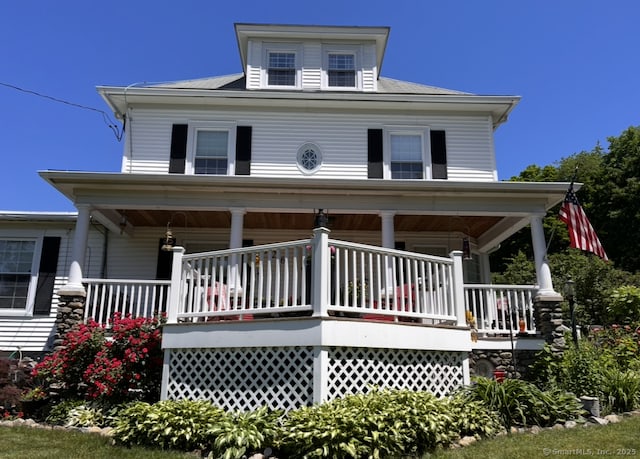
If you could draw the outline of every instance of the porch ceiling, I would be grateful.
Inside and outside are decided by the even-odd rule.
[[[458,232],[466,234],[474,238],[478,238],[500,221],[501,217],[479,216],[456,217],[437,215],[396,215],[394,219],[394,226],[396,231],[416,232]],[[231,223],[231,216],[229,211],[189,211],[139,210],[129,209],[125,211],[126,220],[134,227],[163,227],[169,222],[175,227],[186,226],[190,228],[229,228]],[[314,213],[258,212],[248,212],[244,217],[244,227],[250,229],[297,230],[309,230],[313,227]],[[330,228],[334,230],[373,231],[381,231],[381,218],[375,214],[330,214],[329,219]]]
[[[329,209],[331,227],[335,230],[376,231],[381,229],[380,210],[395,212],[395,231],[459,232],[474,237],[478,251],[489,250],[529,223],[531,216],[542,216],[550,208],[561,201],[568,187],[567,183],[425,181],[319,179],[240,176],[213,176],[101,173],[46,171],[40,175],[77,205],[88,206],[99,221],[116,232],[124,214],[131,227],[165,226],[169,220],[175,227],[230,228],[231,209],[245,209],[244,227],[251,228],[307,230],[313,227],[314,209]]]

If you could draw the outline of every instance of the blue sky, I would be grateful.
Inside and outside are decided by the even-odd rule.
[[[499,177],[506,180],[531,164],[547,165],[579,151],[592,149],[598,141],[606,148],[608,136],[616,136],[631,125],[640,125],[640,40],[640,2],[633,0],[457,0],[335,1],[245,0],[238,2],[143,0],[112,0],[100,3],[85,0],[25,1],[0,2],[0,81],[81,105],[109,111],[94,88],[99,85],[127,85],[138,82],[171,81],[242,72],[233,27],[234,22],[388,26],[392,29],[382,69],[383,76],[480,94],[519,95],[523,98],[507,122],[495,132]],[[0,86],[0,153],[5,165],[0,176],[0,210],[53,211],[74,211],[73,205],[38,176],[37,170],[120,171],[123,146],[103,122],[102,115]]]

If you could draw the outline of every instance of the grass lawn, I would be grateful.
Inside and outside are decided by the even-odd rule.
[[[447,458],[489,458],[530,459],[563,456],[587,456],[640,457],[640,416],[624,418],[622,423],[603,426],[579,427],[567,430],[546,430],[536,435],[530,434],[515,434],[482,441],[468,447],[454,450],[441,451],[426,457]],[[0,427],[0,458],[23,459],[87,459],[132,459],[137,458],[152,459],[189,458],[193,459],[194,455],[158,451],[140,448],[124,448],[111,446],[111,439],[92,434],[54,430],[35,429],[27,427]]]
[[[0,427],[0,458],[5,459],[90,459],[161,459],[194,458],[194,456],[182,453],[158,451],[141,448],[126,448],[111,446],[112,439],[95,434],[58,430],[38,429],[21,426],[19,427]]]
[[[500,458],[519,459],[550,458],[562,456],[583,457],[587,456],[600,457],[640,457],[640,416],[625,417],[621,423],[602,426],[590,426],[586,428],[579,426],[573,429],[555,430],[545,430],[538,434],[515,434],[478,442],[471,446],[454,450],[439,451],[435,454],[427,457],[447,458],[451,459],[472,458]]]

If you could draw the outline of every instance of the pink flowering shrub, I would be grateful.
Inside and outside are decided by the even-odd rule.
[[[159,327],[162,321],[157,318],[137,318],[125,317],[115,314],[110,330],[94,322],[80,325],[66,334],[64,341],[64,348],[47,357],[33,369],[33,376],[40,379],[46,385],[57,384],[73,394],[84,394],[86,398],[116,403],[131,399],[153,401],[158,400],[162,368],[161,333]]]

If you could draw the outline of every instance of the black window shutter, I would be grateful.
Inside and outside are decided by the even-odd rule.
[[[250,171],[252,148],[252,126],[238,126],[236,134],[236,152],[235,175],[250,175]]]
[[[433,179],[447,179],[447,161],[446,140],[445,131],[439,130],[430,130],[431,150],[432,176]]]
[[[53,293],[58,262],[61,237],[43,237],[43,243],[38,274],[38,278],[33,311],[33,315],[49,315],[51,308],[52,297]]]
[[[186,152],[188,125],[184,124],[174,124],[172,128],[170,157],[169,168],[169,173],[174,173],[183,174],[185,170]]]
[[[383,129],[368,129],[368,178],[383,178]]]

